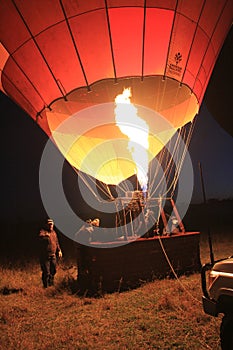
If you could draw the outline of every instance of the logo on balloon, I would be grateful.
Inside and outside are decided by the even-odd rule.
[[[177,66],[179,62],[180,63],[182,60],[182,54],[179,52],[175,54],[175,60]]]
[[[180,76],[182,73],[182,67],[178,65],[182,60],[182,54],[179,52],[177,52],[174,57],[173,60],[174,62],[175,60],[175,64],[171,63],[168,64],[168,69],[170,74],[172,74],[176,76]]]

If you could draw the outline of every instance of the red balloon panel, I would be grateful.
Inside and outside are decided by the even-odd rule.
[[[35,119],[38,111],[39,110],[44,107],[43,101],[37,93],[33,94],[33,89],[29,81],[25,77],[24,73],[20,70],[18,66],[14,64],[12,59],[7,61],[7,65],[5,68],[4,73],[1,78],[5,90],[11,92],[12,98],[17,103],[24,108],[24,109],[29,115]],[[16,87],[17,79],[20,80],[20,89]],[[22,94],[26,91],[28,91],[27,97]]]
[[[205,1],[205,5],[201,14],[199,25],[205,32],[210,39],[217,25],[218,27],[220,23],[218,23],[220,19],[223,14],[223,9],[225,12],[225,17],[229,16],[233,17],[232,8],[232,1],[228,1],[228,9],[232,12],[228,12],[227,7],[226,8],[227,1],[211,0],[213,1]],[[223,28],[221,28],[222,33],[223,32]]]
[[[221,50],[223,42],[233,22],[233,1],[228,1],[224,14],[220,17],[218,17],[218,23],[217,23],[211,39],[212,39],[210,44],[213,45],[213,46],[217,56],[218,55],[220,50]],[[230,20],[230,25],[229,22],[229,18]]]
[[[188,18],[196,23],[197,23],[200,15],[200,12],[204,3],[205,3],[205,0],[196,0],[191,2],[189,1],[176,1],[177,5],[178,3],[177,9],[177,13],[179,14],[183,14],[184,17]],[[164,7],[164,4],[163,5]]]
[[[39,91],[46,104],[50,103],[52,99],[56,98],[57,94],[61,94],[57,85],[56,81],[52,75],[43,57],[39,54],[36,46],[32,40],[29,41],[14,54],[14,57],[18,64],[20,68],[24,71],[25,75],[25,79],[28,79],[36,89],[38,91]],[[17,75],[16,77],[12,76],[13,81],[17,80]],[[35,92],[35,88],[33,92],[31,93]]]
[[[23,42],[30,39],[30,35],[24,24],[18,14],[12,2],[10,1],[0,1],[0,36],[1,35],[0,39],[4,46],[10,54],[14,52]],[[1,14],[6,14],[2,16]]]
[[[23,15],[24,20],[29,29],[34,36],[38,35],[41,32],[55,23],[61,22],[64,18],[64,16],[60,4],[59,0],[41,1],[37,1],[35,7],[31,0],[25,0],[21,1],[16,1],[16,5],[19,10]],[[31,10],[33,6],[33,11]]]
[[[160,9],[147,9],[146,26],[145,35],[144,58],[144,75],[148,75],[159,74],[163,75],[165,71],[167,54],[173,20],[174,12],[166,10]]]
[[[107,5],[109,8],[114,7],[144,7],[145,3],[145,0],[107,0]],[[153,2],[154,2],[152,6],[154,7],[155,5],[155,1],[153,0]],[[150,6],[151,4],[149,5],[147,2],[147,7]],[[157,4],[156,5],[157,7]]]
[[[197,80],[199,80],[201,84],[201,89],[198,90],[197,85],[195,82],[194,90],[199,100],[202,101],[203,96],[205,91],[205,89],[208,83],[208,81],[216,60],[216,54],[214,51],[212,46],[210,46],[207,51],[205,55],[197,77]]]
[[[111,32],[113,45],[113,50],[116,68],[116,74],[121,77],[128,76],[135,76],[141,73],[142,67],[142,46],[143,8],[120,8],[118,9],[109,9],[109,15],[111,28]],[[133,59],[129,59],[130,56]]]
[[[51,28],[41,33],[37,40],[39,46],[43,53],[45,60],[44,65],[48,64],[52,72],[53,73],[49,72],[49,76],[44,81],[44,85],[42,91],[44,91],[45,95],[49,94],[49,90],[52,95],[53,95],[53,99],[56,98],[57,92],[57,84],[58,84],[64,94],[64,95],[78,86],[86,85],[84,78],[74,46],[66,24],[67,23],[62,22]],[[51,80],[52,79],[58,83],[52,85],[47,85],[47,79]],[[35,72],[38,69],[36,65],[34,65]],[[54,78],[51,78],[53,74]]]
[[[203,63],[203,58],[205,55],[208,46],[209,40],[205,33],[199,28],[197,28],[196,34],[192,44],[192,48],[190,51],[188,60],[187,65],[183,79],[183,82],[192,88],[195,86],[195,92],[199,97],[200,93],[200,92],[195,84],[196,80],[196,78],[199,74],[199,70]],[[213,52],[211,49],[211,59],[213,59]],[[206,78],[206,73],[202,80]]]
[[[75,17],[70,20],[70,25],[77,47],[77,48],[87,79],[89,85],[95,81],[107,78],[114,77],[112,58],[106,15],[104,10],[99,10],[94,13],[89,13]],[[77,86],[82,86],[86,84],[77,84]],[[76,57],[75,64],[78,64]],[[68,56],[68,65],[70,59]]]
[[[75,16],[91,11],[98,9],[105,9],[105,0],[79,1],[75,0],[69,1],[71,0],[63,0],[62,3],[64,7],[67,17],[71,17]],[[109,7],[109,1],[107,1],[108,5]]]

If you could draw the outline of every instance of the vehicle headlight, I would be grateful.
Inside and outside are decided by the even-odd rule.
[[[209,279],[209,289],[217,278],[218,278],[219,274],[218,272],[212,270],[211,272],[210,270]]]

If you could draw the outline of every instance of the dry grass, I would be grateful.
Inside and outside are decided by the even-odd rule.
[[[158,349],[165,350],[178,349],[187,350],[220,349],[219,340],[219,328],[221,317],[215,318],[205,315],[202,309],[200,275],[183,276],[177,280],[166,279],[145,284],[137,289],[122,293],[107,294],[98,299],[81,297],[72,292],[76,272],[74,268],[67,269],[65,265],[60,265],[56,277],[55,286],[47,289],[42,289],[40,277],[41,273],[38,265],[29,263],[22,268],[2,267],[0,271],[0,288],[1,292],[0,297],[0,349],[18,350],[69,349],[94,349],[131,350]],[[229,240],[224,241],[217,237],[214,242],[217,259],[231,254]],[[201,253],[202,263],[209,260],[206,242],[204,239],[201,244]]]

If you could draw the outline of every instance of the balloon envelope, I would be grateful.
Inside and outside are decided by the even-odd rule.
[[[161,114],[175,130],[192,120],[197,113],[218,55],[232,22],[233,6],[232,1],[204,0],[189,1],[161,0],[154,1],[150,0],[97,0],[78,2],[70,0],[38,1],[34,0],[16,1],[1,0],[0,5],[0,49],[1,89],[24,109],[42,128],[49,136],[75,113],[77,125],[90,125],[93,115],[91,107],[107,103],[113,103],[117,94],[122,93],[123,87],[132,87],[132,103],[149,108]],[[70,138],[63,129],[59,137],[54,137],[56,144],[74,166],[81,169],[107,183],[115,183],[132,174],[133,167],[129,164],[120,167],[132,169],[128,172],[122,171],[115,177],[118,163],[114,163],[114,157],[118,158],[118,152],[112,154],[112,165],[107,167],[105,160],[100,172],[90,168],[96,161],[96,156],[92,149],[100,150],[97,146],[102,139],[107,148],[100,151],[108,153],[111,138],[125,138],[113,125],[113,120],[111,115],[106,127],[101,126],[83,135],[77,130],[77,137],[81,142],[64,153],[64,139],[70,140],[74,133],[70,131]],[[151,156],[157,155],[161,148],[159,143],[157,148],[153,146],[150,150]],[[93,158],[87,164],[83,165],[87,159],[87,154],[92,154]],[[153,124],[153,117],[149,122]]]

